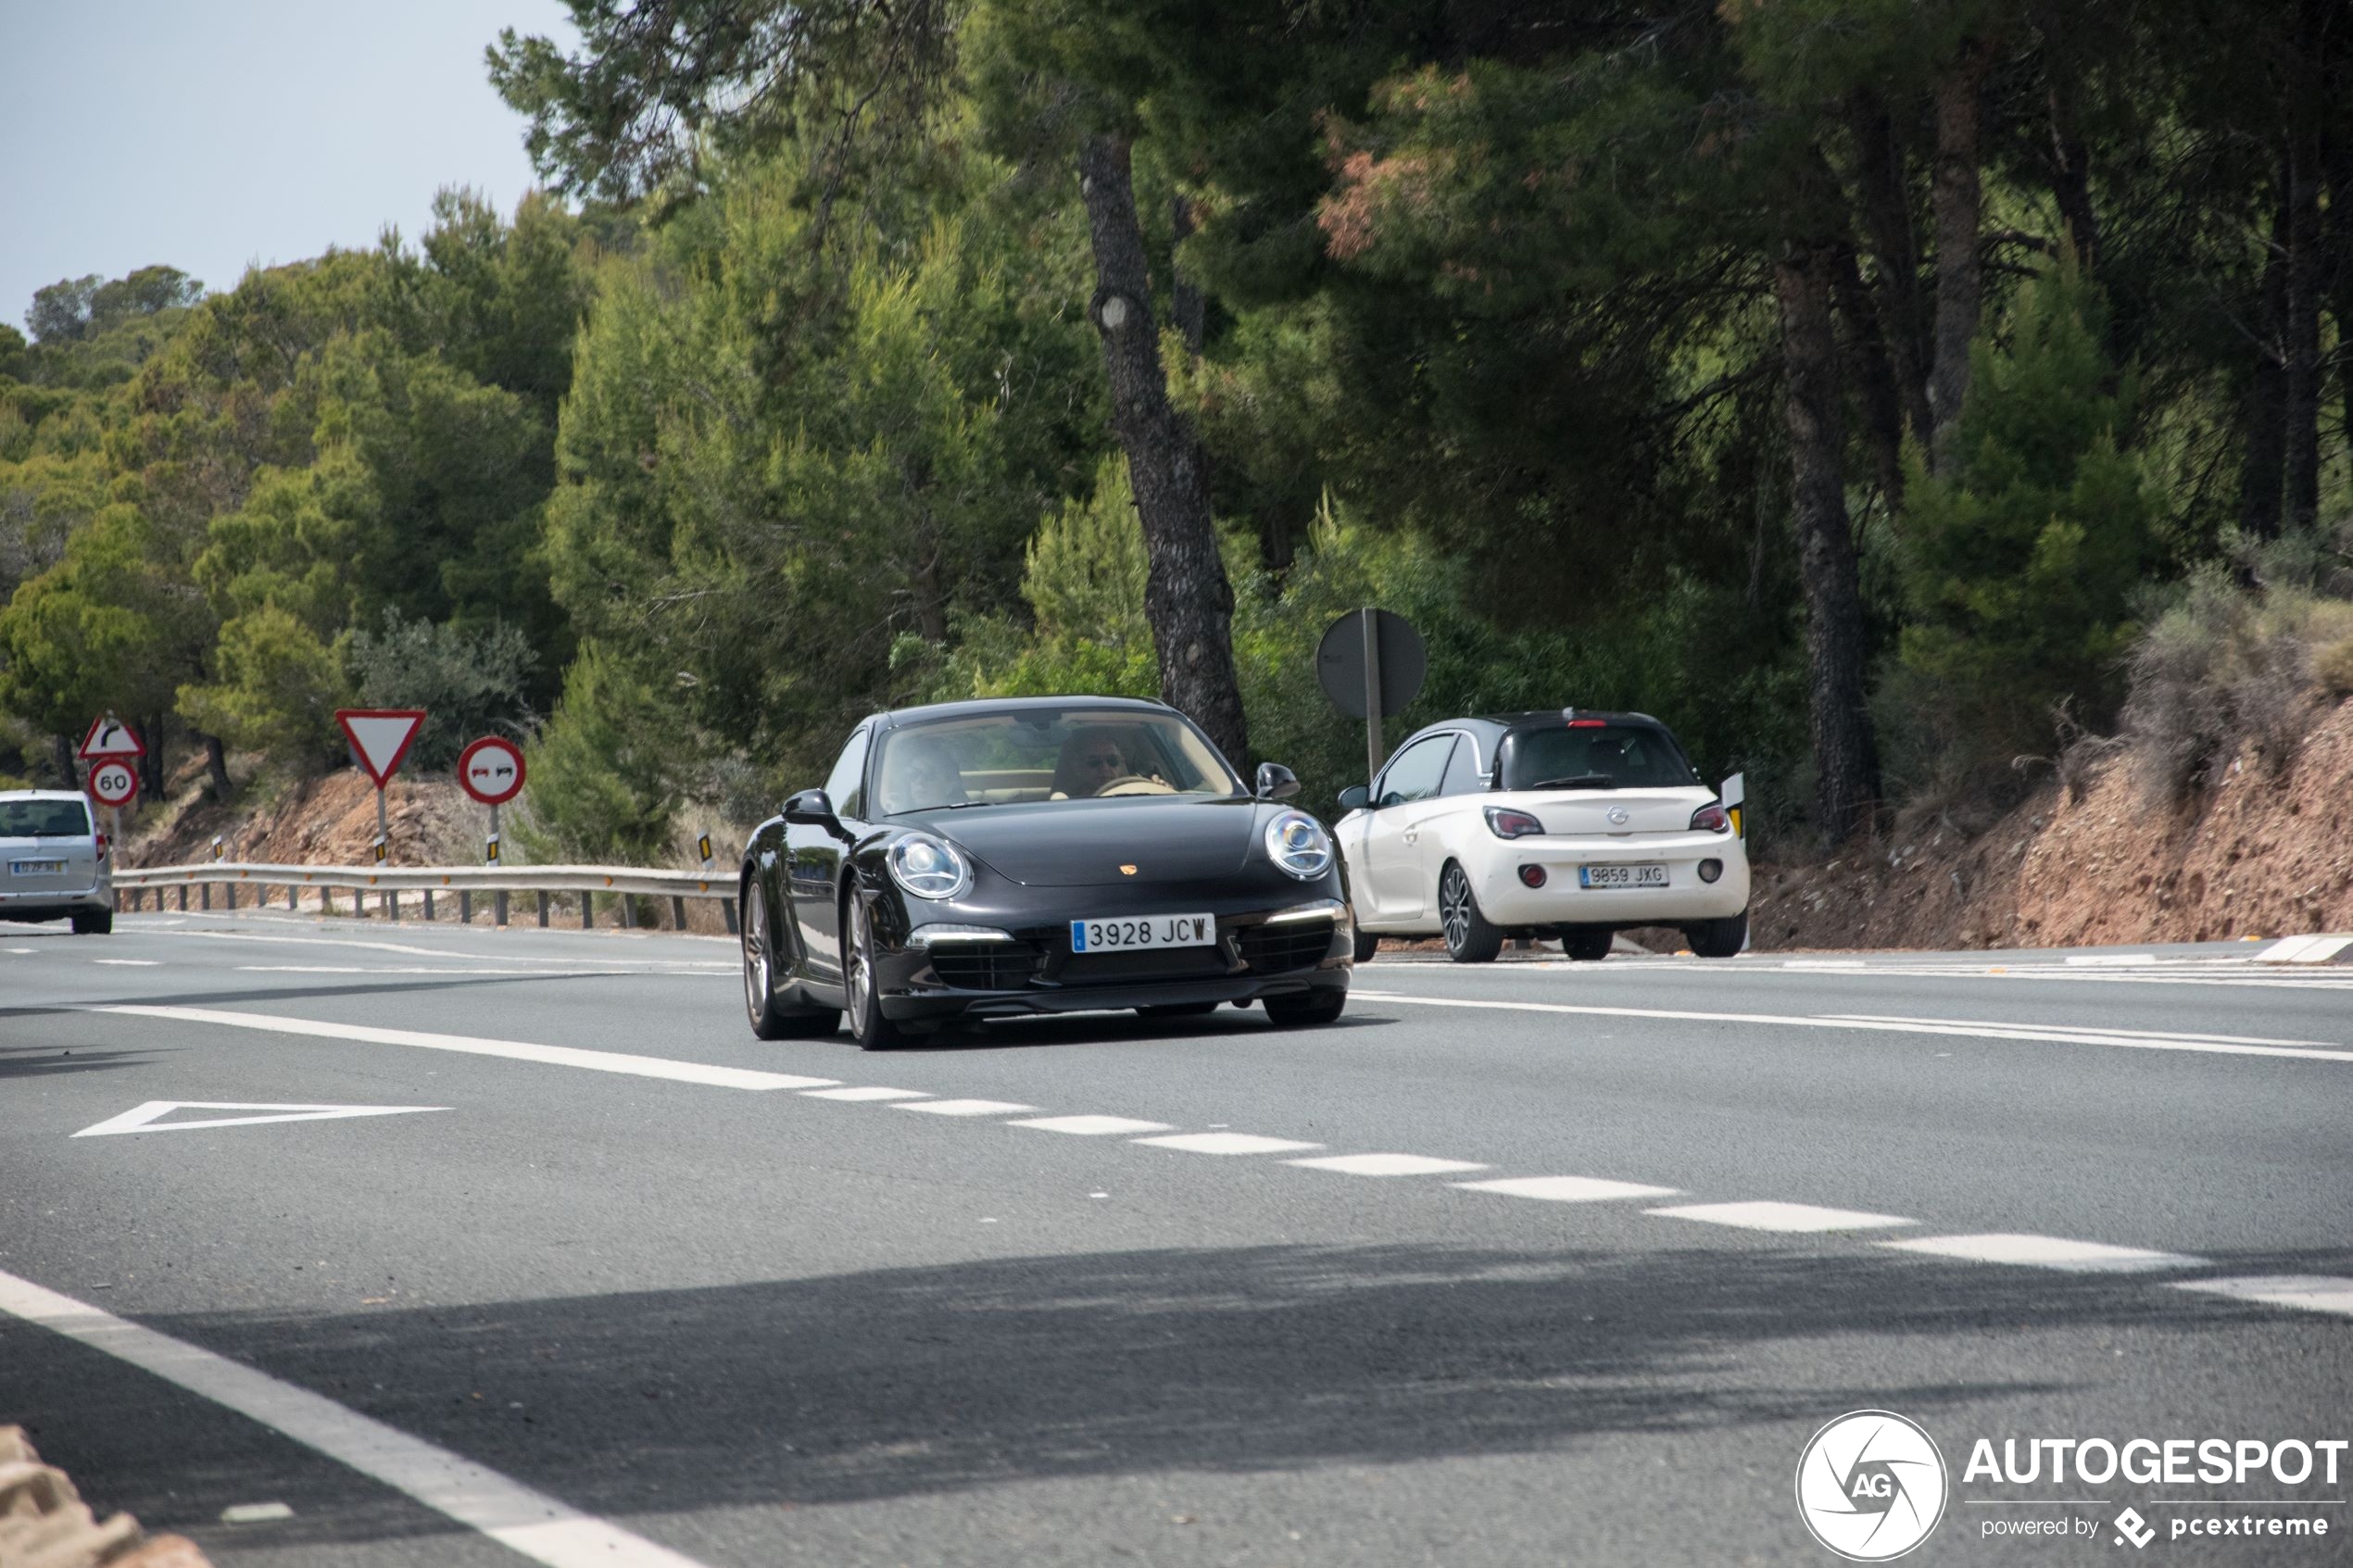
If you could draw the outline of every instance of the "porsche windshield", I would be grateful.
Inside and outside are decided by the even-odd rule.
[[[1583,722],[1572,725],[1515,731],[1505,737],[1501,747],[1502,789],[1604,789],[1692,786],[1699,782],[1678,748],[1665,732],[1646,725]]]
[[[885,732],[875,770],[877,806],[885,816],[935,809],[1135,796],[1230,797],[1246,793],[1214,749],[1192,727],[1173,716],[1136,709],[1026,709],[943,719]]]

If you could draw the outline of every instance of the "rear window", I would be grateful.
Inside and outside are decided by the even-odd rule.
[[[0,799],[0,837],[87,837],[94,834],[86,806],[76,800]]]
[[[1584,722],[1515,731],[1506,735],[1500,747],[1502,789],[1517,790],[1549,787],[1598,789],[1692,786],[1700,782],[1667,733],[1649,725]]]

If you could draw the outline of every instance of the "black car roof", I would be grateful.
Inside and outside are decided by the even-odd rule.
[[[875,715],[869,721],[884,728],[894,728],[906,723],[976,714],[1030,709],[1053,710],[1076,706],[1159,713],[1175,712],[1167,704],[1151,699],[1076,694],[1066,696],[967,699],[900,709]]]

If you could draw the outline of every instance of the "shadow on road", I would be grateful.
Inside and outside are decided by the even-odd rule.
[[[152,1052],[33,1046],[30,1047],[0,1047],[0,1080],[107,1070],[143,1065],[155,1058]]]
[[[1811,1340],[1868,1333],[1874,1341],[2017,1329],[2214,1330],[2278,1313],[2192,1297],[2133,1279],[1800,1253],[1525,1251],[1399,1247],[1158,1250],[1001,1260],[722,1287],[295,1318],[210,1314],[151,1319],[153,1326],[241,1360],[600,1513],[624,1516],[738,1505],[821,1504],[967,1488],[1022,1479],[1198,1470],[1238,1473],[1559,1449],[1607,1433],[1699,1433],[1881,1405],[1929,1420],[1956,1401],[2055,1393],[2070,1384],[2002,1373],[2007,1358],[1974,1356],[1983,1378],[1894,1383],[1822,1358],[1825,1375],[1787,1384],[1757,1374]],[[111,1480],[102,1500],[159,1524],[202,1522],[227,1503],[299,1491],[298,1518],[272,1529],[276,1542],[352,1540],[444,1527],[346,1471],[82,1348],[0,1323],[14,1416]],[[2270,1259],[2265,1268],[2311,1272],[2315,1259]]]

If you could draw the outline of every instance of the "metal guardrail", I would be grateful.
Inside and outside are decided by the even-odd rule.
[[[283,891],[288,909],[298,909],[304,890],[319,891],[323,912],[333,913],[335,889],[350,892],[354,913],[364,917],[366,895],[376,892],[385,918],[399,920],[401,893],[422,893],[423,919],[434,920],[435,894],[456,894],[461,921],[471,922],[475,895],[489,894],[494,924],[507,924],[510,893],[535,894],[539,926],[548,925],[553,895],[577,896],[583,927],[593,926],[596,895],[611,895],[623,925],[630,924],[629,895],[670,897],[675,926],[684,930],[686,898],[718,899],[729,933],[736,932],[736,881],[724,874],[645,868],[577,865],[540,866],[367,867],[280,864],[220,860],[164,867],[117,868],[111,875],[119,907],[128,892],[132,909],[142,909],[151,889],[158,911],[175,888],[179,909],[186,910],[194,889],[202,909],[212,909],[212,889],[223,887],[229,909],[239,908],[239,892],[251,887],[257,909],[269,901],[271,888]]]

